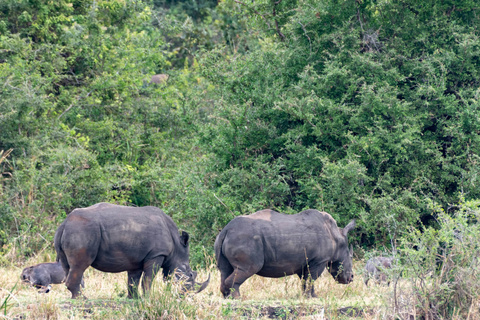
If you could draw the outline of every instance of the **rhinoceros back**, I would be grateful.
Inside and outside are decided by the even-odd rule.
[[[69,214],[57,231],[55,238],[55,245],[59,259],[66,270],[70,269],[66,257],[65,250],[76,251],[85,249],[93,260],[92,267],[107,272],[119,272],[138,269],[143,262],[154,256],[169,256],[174,250],[174,234],[178,236],[178,230],[172,219],[156,207],[128,207],[105,203],[101,203],[86,208],[76,209]]]
[[[236,217],[225,227],[217,237],[215,245],[217,264],[220,269],[231,268],[229,261],[243,255],[252,255],[257,262],[264,266],[257,274],[272,277],[277,277],[295,273],[309,261],[329,261],[334,255],[341,235],[336,223],[330,215],[316,210],[307,210],[294,215],[281,214],[272,210],[263,210],[250,215]]]

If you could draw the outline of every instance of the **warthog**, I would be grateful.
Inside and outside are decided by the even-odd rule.
[[[59,262],[52,263],[42,263],[32,266],[24,268],[21,275],[22,282],[28,283],[37,288],[38,288],[40,293],[48,293],[51,288],[51,284],[59,284],[64,282],[65,274],[64,270]],[[81,284],[83,287],[83,278]]]
[[[386,270],[391,269],[393,261],[393,257],[373,257],[366,262],[365,268],[364,281],[366,286],[368,286],[368,282],[372,277],[377,283],[387,282],[387,286],[390,284],[390,280],[387,274],[386,275]]]

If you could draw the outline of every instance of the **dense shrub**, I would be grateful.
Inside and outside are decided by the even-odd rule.
[[[295,10],[265,0],[249,4],[237,2],[236,12],[253,14],[256,30],[264,30],[259,47],[244,55],[229,56],[218,50],[203,56],[203,73],[215,86],[216,99],[212,118],[216,121],[202,130],[202,145],[214,153],[212,168],[217,177],[214,187],[252,207],[292,208],[295,212],[309,207],[329,211],[342,225],[352,218],[361,218],[356,240],[366,246],[384,244],[411,226],[436,225],[428,205],[432,200],[447,209],[449,203],[457,202],[460,192],[475,200],[478,190],[475,183],[478,173],[474,166],[480,146],[478,113],[479,34],[475,27],[479,21],[472,1],[462,1],[461,8],[449,2],[383,1],[298,1]],[[256,175],[267,170],[268,182],[255,183]]]
[[[204,252],[211,252],[216,233],[233,217],[269,207],[290,214],[310,207],[331,213],[341,226],[354,217],[360,222],[351,239],[361,247],[387,246],[412,228],[438,225],[429,205],[432,201],[445,209],[463,194],[467,200],[480,198],[478,185],[480,144],[479,95],[480,45],[477,9],[473,1],[357,1],[223,1],[217,4],[210,1],[134,1],[37,1],[31,5],[24,1],[3,1],[0,6],[0,150],[14,150],[2,164],[0,221],[3,225],[2,244],[24,238],[21,253],[28,255],[50,243],[57,224],[71,209],[104,201],[140,206],[157,205],[173,217],[181,227],[192,234],[193,263],[202,263]],[[149,83],[152,74],[168,73],[168,81],[159,85]]]
[[[473,311],[472,315],[477,314],[473,309],[478,302],[480,290],[480,266],[478,258],[478,251],[480,247],[480,241],[478,235],[480,231],[480,200],[462,202],[456,207],[453,215],[437,206],[432,207],[438,228],[429,227],[422,230],[411,228],[409,232],[402,238],[399,256],[402,262],[403,277],[410,283],[411,287],[401,289],[395,292],[395,298],[396,310],[403,316],[416,311],[416,316],[425,319],[450,319],[455,316],[465,318]]]

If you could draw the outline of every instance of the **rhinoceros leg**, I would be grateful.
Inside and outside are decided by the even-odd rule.
[[[302,289],[305,295],[308,297],[316,298],[317,296],[314,291],[314,282],[322,273],[326,267],[326,263],[314,264],[316,263],[310,263],[310,265],[303,268],[301,272],[297,273],[300,278],[302,282]]]
[[[90,264],[86,264],[88,265],[73,266],[72,265],[70,269],[67,278],[65,282],[67,288],[72,294],[72,299],[76,299],[77,297],[81,295],[80,286],[82,282],[83,278],[83,274],[85,270],[89,267]]]
[[[139,270],[129,271],[128,272],[128,298],[138,298],[138,288],[140,281],[141,276],[144,270],[140,269]]]
[[[220,289],[220,290],[224,297],[227,297],[230,293],[230,288],[227,287],[225,283],[226,279],[232,274],[233,270],[233,269],[230,265],[230,268],[226,269],[220,269],[221,276]]]
[[[241,270],[239,269],[235,269],[235,270],[225,281],[225,288],[227,291],[227,295],[226,296],[230,295],[235,299],[240,297],[240,293],[239,289],[240,285],[244,282],[250,277],[254,275],[255,273],[250,272]],[[225,292],[224,295],[225,297]]]
[[[251,259],[242,259],[243,261],[234,266],[234,271],[225,279],[224,284],[224,289],[227,292],[222,292],[226,298],[229,294],[234,298],[239,298],[240,294],[239,287],[249,278],[260,271],[263,265],[263,260],[261,264],[256,263]]]
[[[304,294],[308,297],[316,298],[317,296],[314,291],[314,281],[311,277],[307,275],[306,278],[308,279],[305,279],[305,275],[301,274],[299,274],[299,276],[302,282],[302,290]]]
[[[150,290],[152,281],[155,276],[158,272],[162,266],[164,261],[165,257],[161,256],[154,259],[149,260],[145,262],[143,268],[144,276],[142,280],[142,286],[144,294],[145,294]]]
[[[68,251],[68,265],[65,271],[66,276],[65,283],[67,288],[72,294],[72,299],[74,299],[81,295],[80,286],[83,285],[83,275],[85,270],[92,264],[95,259],[96,252],[90,252],[83,248],[75,248]],[[63,267],[63,261],[62,264]]]

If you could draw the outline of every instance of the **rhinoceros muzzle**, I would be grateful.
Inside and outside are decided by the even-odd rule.
[[[351,274],[342,275],[342,276],[337,278],[337,281],[342,284],[348,284],[352,282],[354,277],[353,273],[349,273]]]
[[[207,279],[205,282],[201,283],[195,281],[197,274],[196,272],[191,272],[188,276],[184,273],[176,273],[176,280],[179,281],[183,281],[184,283],[183,287],[183,291],[188,291],[186,292],[194,291],[198,293],[204,290],[208,285],[210,281],[210,274],[209,274]]]

